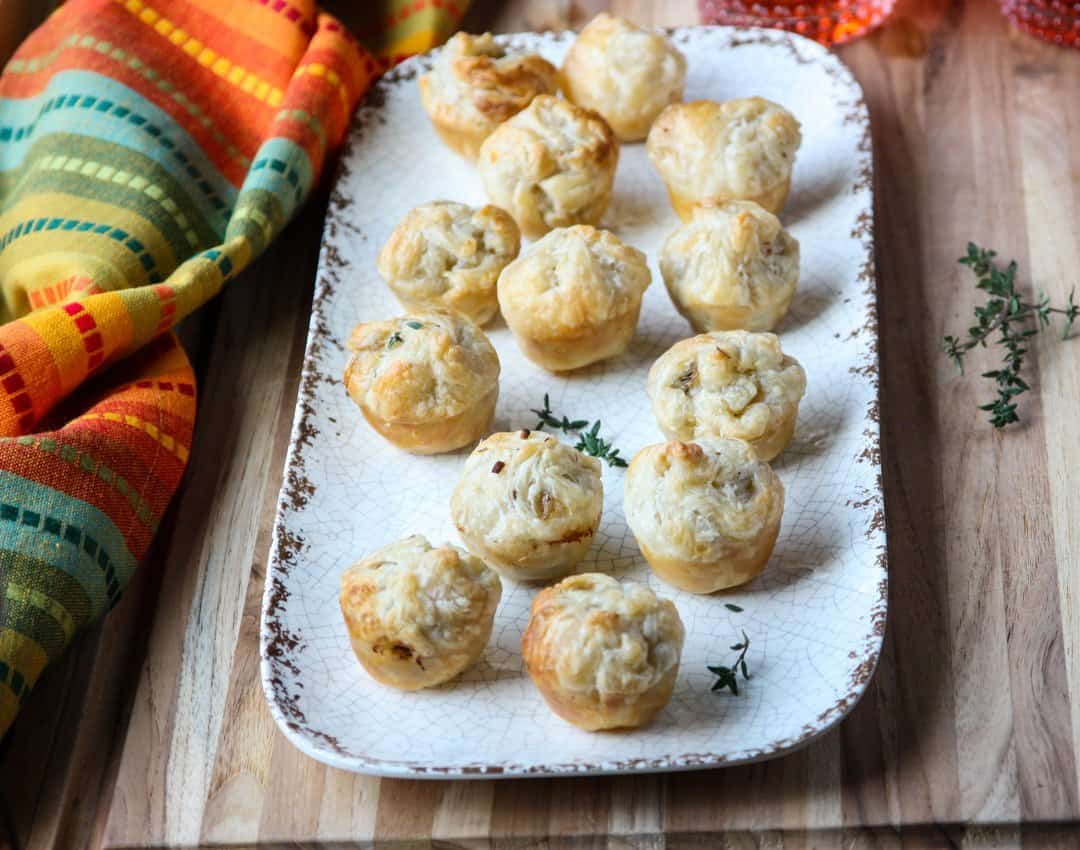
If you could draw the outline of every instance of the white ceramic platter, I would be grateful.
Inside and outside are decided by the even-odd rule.
[[[784,349],[802,361],[809,379],[794,442],[774,465],[787,487],[786,513],[775,555],[762,577],[733,592],[701,598],[673,590],[651,575],[628,530],[623,516],[623,470],[605,467],[603,527],[583,568],[648,583],[674,600],[688,629],[680,674],[672,702],[650,727],[629,733],[585,733],[551,714],[523,670],[519,642],[536,588],[506,581],[492,640],[481,662],[452,684],[408,695],[385,688],[368,678],[352,655],[337,600],[339,575],[360,556],[408,534],[423,533],[434,542],[457,541],[447,504],[466,453],[416,458],[396,450],[371,431],[343,390],[344,343],[354,323],[402,313],[374,267],[378,250],[400,218],[415,204],[441,198],[482,205],[485,196],[473,168],[440,144],[421,107],[415,78],[430,66],[430,56],[415,58],[386,75],[356,114],[328,214],[303,375],[268,569],[261,635],[263,683],[274,717],[290,740],[305,753],[338,767],[373,774],[416,777],[622,773],[700,768],[763,759],[799,747],[841,719],[861,696],[877,662],[886,615],[886,568],[878,443],[876,333],[872,252],[872,170],[868,116],[858,85],[833,53],[797,36],[765,30],[694,28],[671,33],[688,60],[687,99],[761,95],[786,105],[802,123],[804,138],[783,220],[802,243],[801,281],[789,315],[779,331]],[[503,367],[496,430],[532,428],[545,392],[557,413],[603,421],[603,430],[628,458],[644,445],[662,440],[645,393],[646,371],[658,355],[691,331],[669,302],[656,263],[659,247],[678,222],[640,143],[622,149],[612,207],[602,224],[649,255],[653,276],[635,341],[626,355],[567,377],[552,376],[524,359],[501,320],[489,332]],[[750,679],[737,696],[711,692],[706,664],[728,664],[742,629],[750,636]],[[507,36],[512,48],[536,50],[558,65],[572,35]]]

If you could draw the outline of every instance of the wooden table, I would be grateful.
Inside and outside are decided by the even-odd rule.
[[[996,434],[975,407],[988,393],[985,381],[957,378],[938,348],[943,332],[964,329],[976,295],[967,272],[954,262],[971,238],[1019,260],[1025,287],[1036,283],[1060,301],[1080,274],[1080,56],[1010,31],[991,2],[907,8],[885,32],[840,50],[867,91],[877,156],[877,237],[881,327],[883,455],[890,541],[891,606],[884,657],[866,696],[845,723],[801,752],[763,764],[704,773],[627,778],[454,782],[386,781],[334,771],[301,755],[276,731],[259,686],[257,636],[264,566],[299,372],[325,198],[311,204],[266,256],[185,330],[201,376],[201,408],[191,466],[148,562],[102,628],[82,638],[33,693],[3,758],[1,786],[20,847],[256,845],[314,848],[374,840],[386,846],[489,847],[703,848],[724,845],[761,847],[1078,846],[1080,733],[1080,343],[1040,342],[1033,347],[1034,393],[1021,404],[1026,425]],[[647,24],[693,23],[694,0],[592,2],[475,0],[466,27],[504,30],[573,25],[605,6]]]

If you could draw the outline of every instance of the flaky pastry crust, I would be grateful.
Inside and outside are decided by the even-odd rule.
[[[407,310],[447,309],[459,312],[481,325],[489,321],[498,310],[496,283],[501,270],[518,255],[521,236],[511,216],[492,204],[478,209],[450,201],[436,201],[419,205],[410,211],[398,225],[382,248],[378,260],[378,271]]]
[[[644,253],[625,244],[608,231],[581,225],[552,231],[530,247],[504,269],[498,281],[498,298],[503,315],[526,357],[552,371],[571,370],[623,353],[636,331],[643,293],[652,281]]]
[[[743,440],[717,439],[691,443],[676,441],[644,447],[635,457],[626,473],[624,506],[627,522],[650,566],[659,577],[682,590],[705,594],[745,583],[758,575],[766,566],[779,533],[784,503],[784,487],[772,469]]]
[[[435,548],[421,535],[414,535],[374,552],[342,573],[339,601],[355,655],[370,675],[382,684],[408,691],[437,685],[455,677],[480,657],[491,635],[495,611],[501,596],[501,583],[497,575],[480,560],[449,544]]]
[[[458,33],[449,40],[436,60],[432,71],[420,77],[419,82],[422,103],[440,137],[452,149],[471,160],[476,158],[482,143],[496,127],[526,107],[538,94],[554,94],[558,89],[558,69],[538,55],[509,55],[488,32],[480,36]]]
[[[345,388],[371,426],[390,442],[405,450],[421,455],[453,451],[478,440],[489,429],[498,396],[499,358],[487,337],[474,323],[461,314],[444,311],[427,311],[383,321],[357,324],[347,345],[353,353],[344,371]]]
[[[753,201],[774,214],[779,214],[788,195],[796,152],[801,142],[800,123],[783,107],[757,96],[719,102],[702,100],[668,106],[658,117],[648,134],[647,147],[649,158],[666,184],[673,207],[683,221],[691,220],[695,207],[735,200]]]
[[[621,18],[601,12],[582,30],[568,52],[561,70],[563,88],[568,98],[579,106],[596,111],[608,122],[620,140],[630,142],[644,139],[655,119],[666,106],[682,99],[687,61],[662,33],[643,29]]]
[[[667,439],[689,442],[711,437],[734,438],[747,441],[762,460],[771,460],[785,448],[793,435],[800,401],[806,388],[806,373],[795,359],[784,354],[775,334],[741,331],[716,331],[677,342],[654,363],[648,375],[648,391],[657,420]]]
[[[799,275],[799,242],[782,228],[778,218],[755,203],[747,201],[731,201],[716,207],[699,208],[693,220],[676,230],[665,242],[660,261],[660,268],[668,291],[676,307],[698,332],[739,329],[758,331],[771,331],[785,315],[795,291]]]
[[[478,169],[489,199],[512,214],[524,235],[536,239],[554,228],[598,223],[609,205],[619,152],[618,142],[611,128],[597,113],[582,109],[563,99],[548,95],[538,95],[529,106],[497,128],[483,143],[478,160]]]
[[[521,646],[526,669],[550,708],[566,721],[589,731],[642,726],[652,720],[669,701],[677,677],[685,631],[673,602],[660,598],[644,584],[618,581],[600,573],[572,576],[541,592],[534,600]]]
[[[493,434],[482,441],[468,458],[451,499],[451,516],[466,548],[507,577],[522,581],[549,580],[567,575],[587,553],[600,522],[603,500],[600,462],[543,432],[526,430]]]

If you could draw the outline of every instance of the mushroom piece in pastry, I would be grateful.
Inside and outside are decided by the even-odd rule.
[[[673,603],[656,595],[648,586],[634,582],[622,582],[603,574],[592,573],[572,576],[542,591],[534,600],[521,646],[526,669],[550,708],[566,721],[589,731],[642,726],[652,720],[669,701],[676,681],[685,634],[683,624]]]
[[[554,230],[524,251],[520,257],[505,268],[498,281],[498,300],[503,315],[524,354],[534,362],[552,371],[572,370],[624,352],[635,332],[644,292],[652,281],[644,253],[623,243],[610,232],[582,225]]]
[[[568,52],[562,68],[563,88],[569,99],[579,106],[596,111],[608,122],[621,141],[638,141],[645,138],[654,120],[667,105],[682,100],[687,61],[662,33],[642,29],[626,20],[601,12],[582,30]]]
[[[787,199],[796,152],[801,142],[800,123],[784,108],[763,98],[753,97],[719,102],[701,100],[667,107],[652,126],[647,139],[648,154],[667,187],[674,209],[684,221],[690,221],[695,206],[721,203],[731,200],[752,200],[777,215]]]
[[[785,449],[793,435],[800,401],[806,389],[805,371],[795,359],[784,354],[775,334],[741,331],[720,331],[699,335],[676,343],[653,364],[648,377],[648,391],[659,426],[668,440],[693,441],[710,437],[737,438],[749,442],[760,459],[769,461]]]
[[[472,552],[507,577],[523,581],[546,580],[566,576],[587,553],[600,522],[603,500],[600,461],[584,454],[544,432],[523,430],[518,432],[497,433],[485,438],[469,457],[451,499],[451,516],[466,546]]]
[[[799,273],[799,242],[782,228],[778,218],[751,201],[731,201],[717,207],[699,208],[692,222],[682,226],[666,240],[660,260],[660,266],[667,289],[677,309],[698,332],[735,329],[771,331],[786,314],[797,284]]]
[[[432,71],[420,77],[419,84],[423,106],[440,137],[451,149],[470,159],[475,159],[483,141],[496,127],[526,107],[538,94],[552,94],[558,91],[558,69],[538,55],[511,55],[488,33],[479,36],[459,33],[451,38],[435,60]]]
[[[683,590],[705,594],[742,584],[757,576],[767,565],[779,532],[784,504],[784,486],[768,464],[757,457],[750,445],[741,440],[719,439],[690,443],[676,441],[644,447],[632,460],[625,479],[625,510],[627,522],[652,570],[662,579]]]
[[[430,311],[389,320],[358,324],[347,341],[352,354],[345,368],[344,386],[371,426],[389,441],[409,452],[425,455],[451,451],[477,441],[489,429],[498,395],[499,359],[487,336],[472,322],[460,314],[444,311]]]
[[[354,652],[366,671],[381,684],[409,691],[437,685],[455,677],[480,657],[491,635],[494,616],[502,592],[499,576],[480,560],[449,544],[435,548],[421,535],[414,535],[378,550],[352,566],[342,574],[339,600]]]
[[[444,308],[458,311],[480,325],[492,319],[498,308],[496,286],[499,273],[518,253],[521,241],[518,228],[509,214],[495,206],[487,205],[478,209],[450,201],[435,201],[415,207],[400,222],[383,247],[378,258],[378,270],[404,307],[410,310]]]
[[[482,144],[478,162],[480,176],[490,201],[510,212],[526,237],[537,238],[554,228],[578,224],[596,224],[607,209],[610,200],[619,151],[618,143],[612,130],[599,115],[554,96],[540,95],[526,108],[497,128]]]

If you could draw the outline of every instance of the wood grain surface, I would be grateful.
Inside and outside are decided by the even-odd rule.
[[[270,529],[295,396],[326,196],[315,200],[260,262],[184,330],[201,378],[201,407],[190,469],[147,564],[103,626],[83,638],[37,687],[0,759],[0,789],[12,845],[20,848],[205,846],[593,848],[822,847],[1080,847],[1080,510],[1080,343],[1037,342],[1031,364],[1036,392],[1022,402],[1023,427],[996,434],[976,408],[988,392],[979,378],[958,379],[939,349],[942,334],[964,329],[977,294],[956,259],[971,238],[1020,261],[1024,287],[1043,288],[1059,301],[1080,278],[1080,56],[1009,30],[993,2],[940,3],[912,0],[883,32],[839,50],[865,89],[873,121],[878,185],[876,219],[881,337],[883,454],[890,552],[890,616],[882,663],[864,699],[843,724],[802,751],[764,764],[700,773],[615,778],[460,782],[383,781],[333,770],[302,756],[275,730],[258,681],[258,618]],[[603,7],[650,25],[694,23],[694,0],[474,0],[466,28],[509,30],[578,26]],[[29,25],[35,16],[0,0],[0,31]]]

